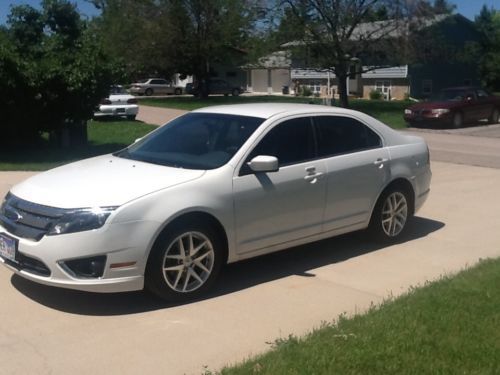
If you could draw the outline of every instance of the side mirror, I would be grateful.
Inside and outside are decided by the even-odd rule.
[[[253,158],[248,164],[248,165],[253,172],[275,172],[279,170],[279,163],[277,158],[273,156],[260,155]]]
[[[135,139],[134,143],[135,143],[139,142],[142,138],[143,137]]]

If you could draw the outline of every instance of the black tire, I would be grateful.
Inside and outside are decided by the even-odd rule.
[[[182,221],[172,226],[167,227],[157,240],[148,259],[145,277],[145,285],[148,290],[162,299],[173,302],[180,302],[195,299],[201,296],[212,286],[226,259],[226,253],[224,244],[215,228],[207,223],[192,221]],[[190,233],[193,237],[192,242],[195,247],[201,245],[205,240],[210,242],[195,253],[203,255],[212,251],[213,257],[209,255],[202,259],[203,266],[211,272],[206,272],[196,264],[195,256],[189,256],[189,262],[185,259],[171,259],[171,256],[180,256],[181,251],[179,240],[188,248],[190,241],[184,237]],[[192,277],[190,273],[195,271],[201,273],[197,276],[204,281],[198,286],[199,280]],[[163,271],[167,268],[181,268],[182,270]],[[178,289],[186,289],[184,291]]]
[[[239,96],[240,94],[240,90],[236,88],[232,90],[232,96]]]
[[[151,96],[153,94],[153,90],[150,88],[149,88],[145,90],[145,95],[147,96]]]
[[[177,95],[181,95],[182,93],[182,89],[178,88],[177,88],[174,90],[174,94]]]
[[[136,119],[136,115],[128,115],[126,116],[129,121],[135,121]]]
[[[498,124],[500,119],[500,112],[498,108],[494,108],[490,116],[489,121],[490,124]]]
[[[453,128],[457,129],[462,127],[464,123],[463,116],[464,115],[460,112],[454,112],[452,116],[451,124]]]
[[[410,192],[402,185],[395,185],[388,188],[381,194],[373,211],[368,230],[371,236],[376,240],[382,242],[396,242],[406,231],[408,224],[412,217],[413,211],[413,202],[410,198]],[[397,212],[403,208],[402,202],[404,202],[406,209],[400,212],[400,216]],[[398,203],[393,209],[390,206],[394,205],[394,197]],[[390,208],[393,212],[387,212]]]

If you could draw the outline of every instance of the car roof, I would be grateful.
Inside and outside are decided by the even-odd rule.
[[[357,111],[336,107],[331,107],[322,105],[312,104],[286,103],[251,103],[249,104],[242,104],[224,105],[207,107],[198,109],[192,112],[217,113],[256,117],[267,119],[273,116],[280,114],[320,113],[341,114],[351,114],[358,113]]]

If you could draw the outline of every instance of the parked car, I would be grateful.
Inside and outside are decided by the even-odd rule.
[[[493,95],[484,89],[477,87],[455,87],[442,90],[437,96],[428,101],[415,104],[405,110],[404,115],[404,119],[409,125],[414,127],[431,126],[450,126],[454,128],[459,128],[466,124],[475,123],[481,120],[487,120],[491,123],[498,123],[500,114],[500,98]]]
[[[243,88],[239,86],[231,84],[225,80],[219,79],[212,79],[207,82],[208,94],[211,95],[221,94],[226,96],[230,95],[237,96],[244,92]],[[202,85],[199,83],[194,83],[186,85],[186,93],[196,96],[200,95],[200,91],[202,90]]]
[[[130,93],[138,95],[145,95],[147,96],[165,94],[170,94],[181,95],[183,91],[181,86],[176,86],[170,81],[165,79],[155,78],[148,78],[150,79],[145,79],[136,83],[132,83],[130,89]]]
[[[102,100],[97,111],[94,114],[94,118],[111,117],[125,117],[130,120],[135,120],[138,113],[137,99],[133,96],[127,93],[127,92],[121,85],[115,85],[110,88],[110,93],[108,97]]]
[[[34,176],[10,189],[0,209],[0,262],[22,277],[44,284],[87,291],[112,292],[139,290],[145,286],[160,297],[170,300],[184,300],[198,296],[210,287],[224,264],[241,260],[353,231],[367,229],[374,237],[384,241],[398,241],[407,229],[409,221],[424,203],[429,193],[431,175],[428,147],[423,139],[397,132],[366,114],[350,110],[316,105],[271,103],[211,107],[197,110],[177,118],[120,151],[66,165]]]

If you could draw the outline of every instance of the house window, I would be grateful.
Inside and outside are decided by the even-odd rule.
[[[390,99],[391,91],[391,81],[387,80],[381,80],[375,82],[375,90],[381,92],[383,95],[385,100],[389,100]]]
[[[313,81],[308,84],[310,85],[306,85],[311,91],[314,94],[320,94],[321,90],[321,82],[317,81]]]
[[[422,81],[422,94],[424,95],[428,95],[432,94],[433,88],[433,84],[432,80],[427,79]]]

